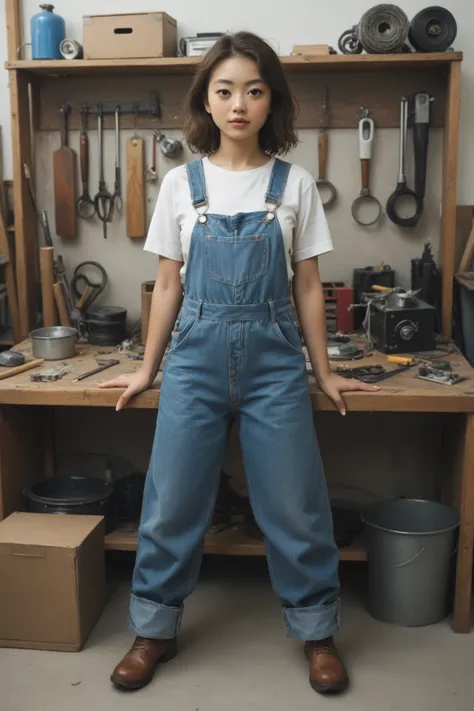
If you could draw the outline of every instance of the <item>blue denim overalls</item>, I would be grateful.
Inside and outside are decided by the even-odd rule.
[[[187,164],[192,201],[198,215],[192,236],[185,280],[185,298],[173,334],[164,372],[156,430],[145,489],[130,607],[130,626],[137,635],[152,638],[172,638],[178,635],[184,600],[196,586],[201,562],[203,537],[210,524],[231,421],[238,423],[249,493],[255,517],[266,539],[268,563],[274,589],[281,601],[288,634],[300,640],[321,640],[337,632],[339,617],[338,551],[335,544],[326,484],[314,427],[304,356],[290,301],[284,243],[277,216],[291,164],[276,159],[266,197],[267,211],[231,215],[206,214],[207,200],[202,161]]]

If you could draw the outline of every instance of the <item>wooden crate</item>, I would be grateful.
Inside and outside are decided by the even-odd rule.
[[[142,282],[141,289],[141,344],[145,346],[148,331],[152,297],[155,281]]]

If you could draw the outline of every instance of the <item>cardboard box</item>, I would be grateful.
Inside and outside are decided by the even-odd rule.
[[[323,45],[294,45],[292,49],[292,54],[297,56],[300,55],[313,56],[326,55],[330,54],[330,49],[328,45]]]
[[[85,59],[123,59],[173,57],[177,54],[177,22],[165,12],[156,12],[147,13],[83,16],[83,46]]]
[[[22,513],[14,513],[0,523],[0,646],[63,651],[80,651],[101,614],[105,603],[104,538],[104,518],[99,516]]]

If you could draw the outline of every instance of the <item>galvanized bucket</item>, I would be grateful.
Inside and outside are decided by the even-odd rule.
[[[454,509],[433,501],[398,499],[370,505],[363,513],[367,539],[369,568],[369,612],[378,620],[404,626],[422,626],[437,623],[447,616],[449,578],[456,542],[456,530],[459,525],[459,513]]]

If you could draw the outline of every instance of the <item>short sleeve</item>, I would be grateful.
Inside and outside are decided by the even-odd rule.
[[[174,204],[173,195],[173,185],[172,176],[169,172],[163,179],[145,243],[144,250],[181,262],[183,261],[183,255],[180,236],[180,229]]]
[[[313,180],[311,185],[302,193],[299,206],[296,225],[293,238],[293,250],[292,261],[297,262],[329,252],[333,250],[333,244],[321,199],[315,183]]]

